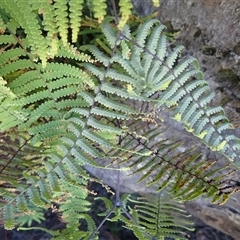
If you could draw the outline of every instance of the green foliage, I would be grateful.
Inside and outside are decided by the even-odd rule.
[[[94,17],[97,18],[99,22],[102,22],[103,19],[106,14],[106,8],[107,6],[105,2],[107,1],[104,0],[101,0],[97,1],[92,1],[94,13]]]
[[[22,214],[17,217],[16,222],[20,227],[25,225],[29,227],[31,226],[33,222],[42,223],[40,222],[45,220],[44,215],[43,209],[36,208],[36,206],[34,205],[29,205],[28,208],[29,212]]]
[[[140,239],[163,239],[166,237],[170,237],[174,239],[184,240],[188,239],[187,236],[186,231],[193,231],[193,225],[191,221],[190,216],[185,212],[183,204],[172,199],[170,195],[161,193],[154,196],[149,197],[148,201],[145,197],[139,197],[136,199],[135,197],[128,194],[124,194],[120,199],[116,201],[115,205],[108,199],[104,197],[100,198],[104,203],[106,207],[106,211],[98,215],[107,217],[107,221],[114,222],[121,221],[125,224],[125,228],[133,231],[136,236]]]
[[[159,192],[168,186],[168,191],[177,199],[188,201],[196,199],[204,193],[207,197],[212,197],[212,203],[224,203],[229,197],[229,193],[233,190],[231,186],[226,187],[224,179],[231,173],[231,169],[226,174],[214,176],[216,172],[220,172],[226,167],[220,168],[213,167],[216,162],[210,161],[199,161],[200,154],[193,149],[180,153],[176,150],[182,143],[174,141],[170,139],[166,139],[159,141],[154,140],[156,137],[161,135],[163,130],[157,125],[150,130],[148,124],[140,123],[136,120],[129,128],[135,130],[133,131],[142,134],[137,136],[133,133],[128,133],[122,141],[127,143],[126,148],[131,145],[131,149],[138,148],[138,153],[133,156],[133,153],[126,154],[117,153],[122,160],[121,163],[127,163],[130,156],[135,160],[129,165],[130,169],[137,165],[138,167],[136,171],[131,174],[141,173],[141,177],[138,182],[146,181],[147,186],[151,186]],[[146,150],[151,153],[147,157],[139,153],[146,152]]]
[[[173,139],[156,140],[163,132],[161,117],[161,112],[164,107],[171,113],[172,118],[184,124],[186,130],[196,136],[212,150],[221,153],[239,167],[239,139],[230,132],[232,127],[220,106],[212,106],[211,100],[214,96],[200,70],[197,60],[193,58],[181,58],[182,45],[170,50],[163,26],[158,20],[149,20],[141,23],[137,30],[134,24],[125,24],[130,15],[131,6],[130,1],[119,0],[121,20],[114,22],[112,17],[106,18],[106,1],[62,1],[24,1],[24,4],[16,0],[9,2],[5,0],[0,7],[1,24],[0,47],[0,84],[1,90],[0,101],[0,127],[2,138],[0,145],[1,153],[0,164],[1,198],[0,210],[7,230],[15,226],[15,212],[26,213],[32,210],[30,206],[46,207],[53,201],[61,202],[60,210],[64,219],[68,224],[66,229],[53,235],[58,239],[95,239],[100,226],[96,226],[89,213],[90,203],[87,199],[88,194],[87,185],[90,178],[83,166],[90,165],[96,168],[109,168],[98,165],[98,159],[107,159],[110,166],[118,172],[128,168],[137,170],[132,174],[141,173],[139,182],[144,181],[156,190],[159,199],[152,204],[145,199],[133,200],[128,196],[116,197],[115,206],[107,199],[103,199],[107,207],[104,220],[123,221],[127,228],[131,228],[139,239],[146,239],[145,232],[150,239],[160,239],[169,236],[181,239],[182,229],[188,222],[173,221],[172,215],[167,216],[166,211],[174,212],[177,208],[178,216],[182,216],[181,205],[169,205],[165,202],[161,203],[159,192],[168,186],[173,198],[183,201],[195,199],[201,196],[211,198],[213,203],[223,204],[237,188],[231,183],[231,171],[221,173],[228,165],[219,168],[215,167],[215,162],[201,161],[197,152],[193,148],[179,154],[176,149],[182,144]],[[81,13],[86,6],[90,7],[99,23],[89,17],[86,21]],[[81,35],[84,43],[90,34],[99,36],[93,40],[94,44],[81,46]],[[88,231],[78,231],[79,219],[86,219]],[[136,209],[127,206],[128,202],[136,202]],[[87,21],[89,29],[81,30]],[[110,213],[115,213],[115,217],[110,218]],[[80,48],[75,47],[76,40]]]
[[[130,202],[134,203],[135,207],[129,211],[133,217],[135,224],[129,223],[128,228],[132,229],[138,232],[137,234],[142,234],[151,236],[150,240],[151,239],[164,239],[164,236],[170,237],[174,239],[188,239],[186,232],[186,230],[190,231],[194,229],[189,215],[185,212],[184,207],[181,203],[172,200],[170,195],[159,194],[150,202],[143,198],[133,199],[129,198]]]
[[[121,29],[122,30],[125,25],[131,14],[131,10],[133,6],[132,5],[131,1],[127,0],[120,0],[119,4],[120,8],[120,13],[121,11],[122,15],[118,25],[119,29]]]

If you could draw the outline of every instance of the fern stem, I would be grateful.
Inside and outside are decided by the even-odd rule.
[[[90,240],[91,240],[91,238],[95,236],[95,235],[98,231],[103,225],[113,212],[115,210],[116,206],[113,206],[113,207],[104,218],[99,225],[90,236],[89,239]]]
[[[189,95],[191,96],[191,99],[193,99],[195,104],[199,107],[197,108],[198,112],[202,111],[207,120],[211,117],[209,116],[208,116],[206,112],[205,105],[201,106],[199,99],[195,99],[195,95],[191,92],[193,91],[188,91],[186,86],[180,82],[179,81],[172,68],[170,67],[161,59],[155,54],[153,54],[150,50],[146,49],[138,44],[138,43],[128,37],[123,33],[121,31],[121,37],[132,43],[132,44],[153,57],[153,59],[157,60],[157,61],[161,62],[162,65],[166,67],[171,74],[175,80],[179,85],[184,92],[184,96]],[[204,141],[203,137],[202,140],[211,150],[220,152],[222,154],[229,159],[230,162],[234,162],[235,165],[238,166],[238,156],[239,154],[235,151],[237,150],[233,148],[234,144],[231,144],[229,140],[226,138],[225,134],[221,133],[217,127],[210,121],[207,123],[209,123],[211,127],[212,133],[216,132],[218,136],[220,136],[224,139],[220,142],[223,144],[228,143],[227,145],[228,149],[228,154],[223,151],[216,149],[213,148],[209,142],[209,140]],[[232,157],[229,156],[229,152],[235,153],[235,157],[233,153],[232,155],[231,153]],[[233,143],[234,139],[236,143],[236,139],[235,137],[232,141]],[[206,98],[210,97],[211,96],[207,96]]]
[[[43,82],[44,80],[44,83],[47,88],[49,92],[49,94],[53,100],[54,102],[55,107],[58,111],[59,117],[60,120],[62,116],[61,117],[61,112],[58,106],[57,105],[56,100],[53,95],[51,90],[47,82],[44,78],[41,73],[41,70],[40,69],[34,61],[32,56],[29,53],[20,40],[16,36],[9,27],[8,29],[9,31],[16,40],[20,45],[25,52],[26,54],[29,58],[35,68],[39,73],[39,77],[40,75]],[[29,118],[31,117],[30,115]]]

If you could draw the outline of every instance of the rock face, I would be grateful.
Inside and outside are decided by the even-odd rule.
[[[195,0],[171,1],[161,1],[161,5],[159,13],[159,18],[161,22],[167,26],[170,31],[179,31],[179,34],[177,38],[177,43],[183,44],[186,48],[188,53],[194,56],[198,59],[205,74],[205,76],[213,90],[219,92],[220,90],[222,105],[227,106],[229,102],[234,101],[231,105],[236,110],[240,96],[240,67],[239,69],[240,61],[240,2],[236,0],[231,1],[225,0],[203,0],[199,1]]]
[[[215,102],[223,106],[228,117],[234,121],[237,126],[240,125],[240,39],[240,1],[236,0],[183,0],[179,1],[173,0],[161,0],[158,17],[162,23],[166,25],[169,31],[176,34],[176,45],[181,44],[186,47],[186,54],[196,57],[199,61],[205,77],[208,81],[211,88],[216,94]],[[206,200],[201,199],[186,203],[186,207],[190,213],[198,217],[207,224],[231,236],[235,239],[240,239],[240,200],[240,194],[235,194],[231,198],[224,206],[216,206],[211,204]],[[183,132],[182,126],[169,120],[168,123],[172,129],[166,133],[166,136],[175,136],[186,141],[182,148],[190,147],[198,143],[198,149],[203,153],[203,157],[218,159],[219,164],[223,163],[225,159],[217,154],[212,153],[195,139],[187,133]],[[134,184],[139,177],[130,178],[126,175],[129,174],[123,171],[120,186],[121,190],[125,192],[141,192],[152,191],[141,185]],[[115,171],[101,171],[91,168],[91,172],[101,178],[101,179],[115,188],[117,176]],[[151,3],[151,0],[133,0],[136,9],[142,16],[147,15],[155,10]],[[240,174],[238,171],[235,176],[238,181],[240,181]],[[240,130],[237,128],[235,133],[239,136]]]

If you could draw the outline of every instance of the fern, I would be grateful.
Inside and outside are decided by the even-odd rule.
[[[136,42],[133,48],[131,58],[131,64],[136,70],[135,78],[140,84],[134,88],[136,88],[135,92],[142,93],[146,96],[151,96],[160,90],[161,92],[158,98],[159,103],[155,105],[158,108],[162,106],[175,106],[175,111],[173,111],[173,118],[178,121],[183,122],[187,131],[191,132],[198,137],[209,147],[214,151],[218,151],[227,157],[231,161],[238,166],[238,151],[239,147],[237,137],[225,133],[233,127],[228,121],[224,114],[223,108],[219,107],[215,108],[210,106],[210,103],[214,96],[210,91],[206,80],[203,79],[203,76],[198,67],[196,59],[183,60],[173,68],[173,66],[183,48],[182,46],[177,47],[167,56],[159,55],[152,53],[147,49],[143,48],[147,34],[148,29],[152,27],[155,21],[154,19],[144,25],[139,30],[139,37],[136,37]],[[145,51],[148,54],[153,56],[151,63],[155,70],[156,65],[155,62],[158,62],[158,71],[153,74],[151,72],[147,73],[144,73],[144,62],[141,58],[141,53]],[[158,49],[162,49],[162,41],[159,41]],[[157,38],[149,37],[150,45],[154,38],[154,42]],[[132,39],[125,38],[130,41]],[[195,114],[196,110],[199,114]],[[157,36],[160,40],[160,35]]]
[[[133,7],[131,1],[127,0],[120,0],[119,4],[120,8],[120,11],[122,14],[121,18],[118,25],[119,29],[121,29],[121,31],[129,18],[131,14],[131,8]]]
[[[204,194],[208,197],[212,197],[212,203],[222,203],[226,202],[234,187],[229,184],[226,188],[226,182],[230,183],[231,179],[226,177],[232,172],[229,168],[228,173],[227,173],[213,177],[216,172],[219,172],[228,166],[221,168],[214,168],[215,162],[197,162],[200,156],[192,150],[188,152],[180,153],[176,153],[176,150],[181,143],[175,142],[170,139],[166,139],[156,142],[154,139],[161,134],[160,126],[152,127],[145,123],[145,126],[136,122],[131,127],[132,131],[127,134],[126,138],[123,138],[123,142],[128,144],[124,146],[125,150],[129,145],[132,148],[137,148],[138,152],[149,150],[151,153],[146,162],[144,157],[138,154],[132,154],[120,156],[122,160],[121,163],[125,163],[131,157],[134,161],[129,165],[130,169],[137,165],[137,170],[131,174],[141,173],[141,177],[138,182],[145,181],[148,186],[152,186],[157,191],[161,191],[169,185],[168,191],[172,193],[175,198],[183,200],[192,200]],[[141,133],[141,136],[135,136],[135,132]],[[221,180],[225,178],[225,182]],[[117,153],[113,153],[114,156]]]
[[[81,238],[82,239],[87,239],[94,230],[96,228],[95,224],[91,218],[86,212],[89,210],[90,202],[87,201],[86,198],[88,194],[86,187],[82,186],[86,184],[85,178],[80,178],[80,176],[72,175],[71,177],[74,183],[63,182],[62,188],[62,192],[59,192],[55,197],[55,201],[59,202],[65,201],[65,204],[60,207],[59,211],[62,212],[62,216],[63,220],[69,223],[66,228],[61,233],[55,234],[54,239],[69,239],[69,237],[74,237],[77,239]],[[79,219],[85,219],[87,223],[89,231],[78,231],[79,223]],[[76,213],[78,214],[78,218],[76,218]],[[87,175],[84,176],[87,177]]]
[[[171,197],[162,194],[158,194],[155,201],[155,199],[150,202],[144,198],[140,197],[136,200],[129,198],[129,201],[135,205],[130,211],[135,221],[138,225],[132,226],[129,224],[128,228],[132,229],[137,232],[141,231],[150,235],[152,237],[149,239],[164,239],[163,235],[164,236],[169,237],[176,239],[188,239],[186,232],[186,230],[191,231],[192,229],[192,225],[191,221],[185,211],[183,206],[177,202],[171,201]]]
[[[106,8],[107,6],[105,2],[106,2],[105,0],[101,0],[99,1],[93,1],[92,4],[93,2],[93,7],[95,18],[97,18],[99,23],[101,23],[106,14]]]
[[[30,206],[27,208],[31,209],[29,212],[29,209],[26,213],[19,216],[18,217],[16,220],[17,224],[19,224],[20,227],[25,225],[29,227],[31,226],[34,221],[38,223],[40,223],[45,220],[43,210],[38,208],[37,207],[33,205],[31,208]]]
[[[154,0],[152,1],[155,7],[159,7],[160,5],[160,1],[158,0]]]
[[[104,0],[89,6],[101,24],[91,21],[92,25],[102,30],[94,46],[89,44],[77,50],[72,43],[79,40],[79,33],[82,20],[81,11],[84,7],[85,1],[65,1],[59,0],[52,2],[34,2],[28,1],[24,4],[14,1],[10,4],[5,0],[1,6],[1,28],[4,32],[0,37],[2,51],[0,59],[1,113],[0,128],[5,140],[1,143],[1,150],[6,153],[1,157],[0,164],[1,195],[4,200],[0,207],[6,230],[15,227],[14,212],[29,212],[30,208],[29,201],[36,206],[45,207],[52,201],[63,200],[61,211],[68,224],[63,233],[54,234],[57,239],[82,238],[92,240],[99,229],[87,213],[89,209],[87,183],[90,178],[84,169],[89,165],[96,168],[115,169],[120,175],[120,170],[137,168],[133,174],[142,173],[139,182],[144,181],[159,192],[168,186],[173,198],[183,201],[195,199],[201,196],[211,198],[213,203],[223,204],[237,189],[231,183],[231,170],[226,175],[220,172],[229,165],[217,169],[213,162],[200,160],[199,155],[194,149],[181,153],[175,151],[182,144],[172,139],[155,140],[162,132],[160,121],[162,108],[167,108],[175,120],[183,123],[187,131],[193,134],[206,144],[210,149],[221,153],[238,165],[239,139],[228,132],[232,128],[221,107],[211,105],[212,94],[195,58],[181,59],[182,45],[170,50],[163,32],[164,26],[156,20],[150,20],[141,24],[137,31],[131,30],[131,26],[125,25],[130,15],[131,5],[129,1],[119,0],[121,20],[114,23],[110,17],[103,20],[106,14],[106,5]],[[124,195],[121,199],[117,195],[115,205],[104,199],[107,206],[104,220],[116,221],[120,219],[130,227],[140,239],[145,239],[144,228],[148,237],[177,237],[182,231],[171,227],[182,227],[180,222],[174,223],[166,217],[164,205],[147,203],[144,198],[137,202]],[[88,231],[78,231],[79,219],[87,220]],[[127,207],[128,200],[138,204],[136,211]],[[106,166],[99,165],[98,159],[106,159]],[[70,27],[72,34],[72,42],[68,41]],[[153,218],[158,218],[157,222],[153,223]],[[109,218],[114,211],[115,217]],[[166,207],[171,210],[173,205]]]
[[[159,194],[151,198],[151,201],[147,201],[144,197],[139,197],[136,199],[125,193],[120,199],[116,201],[115,205],[108,199],[104,197],[98,198],[98,200],[102,200],[106,207],[106,211],[98,215],[106,217],[108,221],[112,222],[121,221],[126,224],[125,228],[132,230],[138,239],[164,239],[164,237],[171,237],[175,239],[188,239],[185,230],[192,231],[192,223],[185,211],[184,210],[184,206],[173,200],[170,201],[170,196],[168,195]]]
[[[45,44],[44,45],[45,40],[43,36],[41,34],[40,27],[37,21],[36,17],[31,6],[31,2],[26,0],[26,4],[19,7],[17,1],[11,1],[11,4],[7,1],[3,1],[1,7],[2,8],[8,13],[9,13],[12,18],[16,20],[25,31],[28,37],[28,40],[31,47],[32,47],[33,53],[38,53],[43,62],[43,65],[47,64],[46,63],[46,57],[47,48]],[[9,30],[14,32],[14,29],[8,28],[11,29]]]
[[[69,7],[66,1],[61,0],[53,2],[49,1],[40,1],[32,3],[31,1],[26,1],[25,5],[20,4],[16,1],[12,1],[10,5],[7,1],[3,1],[1,7],[8,15],[9,22],[7,23],[9,30],[14,33],[19,26],[25,31],[29,45],[32,49],[32,53],[37,55],[41,59],[43,66],[46,66],[48,56],[53,57],[57,54],[59,45],[61,43],[58,39],[58,33],[60,36],[65,47],[68,43],[68,26],[70,25],[72,32],[72,42],[76,42],[80,27],[83,20],[81,14],[85,1],[83,0],[79,1],[73,0],[69,1]],[[93,1],[91,10],[95,13],[95,16],[101,23],[106,14],[106,6],[105,0]],[[130,15],[131,3],[127,2],[125,5],[125,0],[121,0],[120,3],[123,20],[121,26],[123,27],[127,21]],[[38,23],[39,14],[43,17],[42,25],[47,34],[46,38],[42,35],[40,23]],[[10,20],[14,18],[14,22]],[[3,21],[2,24],[4,26]]]

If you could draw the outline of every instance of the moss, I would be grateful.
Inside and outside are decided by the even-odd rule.
[[[224,82],[229,81],[227,82],[231,81],[230,82],[238,83],[240,80],[239,76],[237,74],[236,75],[232,69],[226,69],[222,68],[222,70],[221,68],[217,74],[217,78],[215,79],[219,82]]]
[[[202,53],[205,55],[214,55],[216,52],[216,48],[209,46],[203,46],[202,49]]]
[[[193,36],[195,40],[197,38],[201,35],[202,32],[201,29],[197,28],[197,30],[194,34]]]
[[[234,46],[233,51],[233,52],[237,54],[238,55],[240,55],[240,42],[239,42]]]

